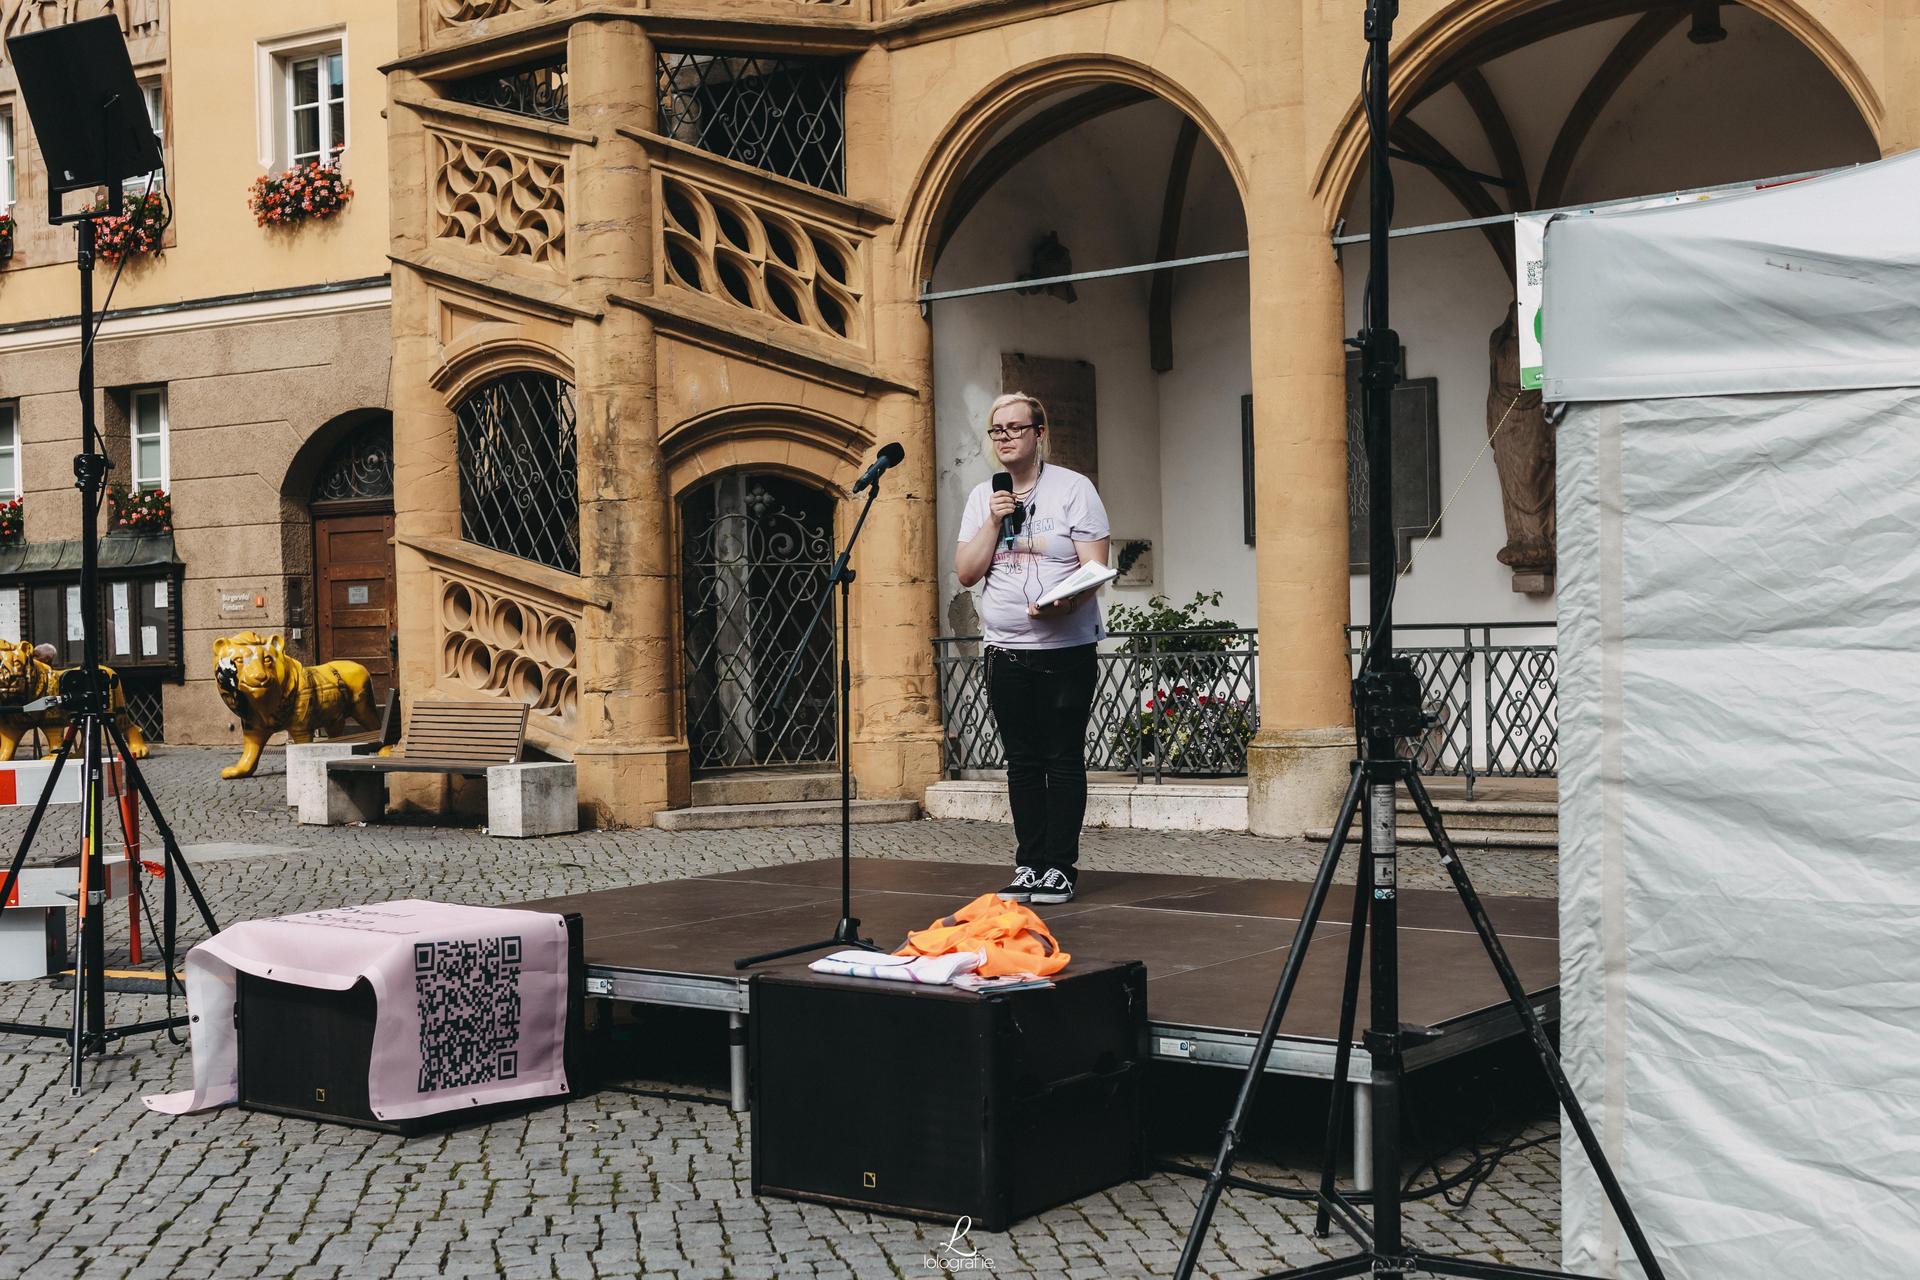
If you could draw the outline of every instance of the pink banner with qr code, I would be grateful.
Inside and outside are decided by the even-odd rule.
[[[319,911],[234,925],[193,949],[185,961],[193,1061],[193,1089],[142,1099],[153,1110],[179,1115],[231,1104],[237,1098],[238,1048],[233,1016],[237,972],[311,988],[343,992],[364,979],[373,989],[377,1009],[368,1084],[374,1118],[391,1122],[475,1106],[564,1094],[568,1089],[563,1059],[568,997],[568,936],[561,915],[405,900]]]

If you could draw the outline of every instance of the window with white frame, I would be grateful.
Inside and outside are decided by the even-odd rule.
[[[133,486],[135,492],[169,488],[169,452],[165,387],[136,389],[130,393],[128,409],[131,438]]]
[[[286,59],[286,100],[288,104],[288,155],[293,165],[330,160],[346,142],[344,58],[338,49]]]
[[[140,83],[141,93],[151,127],[164,155],[165,140],[164,117],[164,98],[161,80],[157,79]],[[130,175],[123,180],[123,188],[129,192],[145,192],[148,188],[148,174]],[[153,175],[152,189],[158,191],[165,182],[164,168]]]
[[[20,450],[17,406],[10,402],[0,402],[0,500],[11,500],[21,496]]]
[[[0,105],[0,213],[10,209],[15,200],[16,183],[15,174],[15,148],[12,107]]]

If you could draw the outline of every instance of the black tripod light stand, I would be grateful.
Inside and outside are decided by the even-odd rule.
[[[1532,1006],[1403,743],[1429,726],[1418,675],[1409,659],[1395,656],[1391,629],[1397,543],[1392,496],[1391,398],[1401,351],[1388,317],[1388,235],[1392,209],[1388,148],[1388,52],[1398,0],[1369,0],[1366,12],[1367,68],[1362,97],[1370,128],[1371,210],[1366,325],[1353,343],[1361,350],[1370,488],[1370,622],[1367,645],[1352,694],[1361,750],[1210,1172],[1176,1272],[1180,1280],[1192,1277],[1218,1200],[1228,1184],[1262,1074],[1292,996],[1357,812],[1364,815],[1324,1164],[1318,1191],[1318,1235],[1336,1223],[1358,1242],[1357,1253],[1284,1272],[1267,1280],[1319,1280],[1364,1275],[1398,1280],[1415,1273],[1476,1278],[1560,1278],[1561,1271],[1442,1256],[1409,1246],[1403,1234],[1401,1123],[1405,1048],[1430,1032],[1400,1023],[1397,918],[1396,797],[1406,787],[1508,997],[1649,1280],[1664,1276],[1563,1070],[1541,1018]],[[1371,1020],[1363,1040],[1371,1061],[1373,1190],[1370,1216],[1334,1186],[1335,1162],[1363,968],[1368,968]],[[1369,965],[1365,933],[1373,932]]]
[[[851,684],[849,615],[849,592],[856,575],[850,566],[852,552],[880,491],[880,477],[905,456],[903,446],[894,442],[879,449],[876,459],[854,484],[853,493],[866,489],[869,495],[844,547],[835,558],[813,614],[791,658],[771,707],[782,707],[787,690],[806,657],[815,628],[832,604],[838,587],[840,632],[838,701],[841,778],[840,846],[841,850],[841,915],[831,937],[735,960],[738,969],[818,950],[835,948],[877,951],[885,950],[859,934],[860,921],[851,914],[851,775],[850,756]]]
[[[48,168],[50,224],[76,223],[80,302],[80,393],[83,449],[73,461],[82,507],[81,606],[84,654],[80,666],[62,673],[56,694],[25,709],[64,711],[69,724],[11,865],[0,883],[0,905],[10,897],[67,762],[77,754],[82,772],[83,843],[78,904],[80,938],[75,961],[72,1022],[66,1027],[0,1022],[0,1032],[64,1040],[71,1049],[71,1093],[83,1091],[85,1056],[103,1054],[111,1041],[186,1025],[185,1015],[109,1027],[105,999],[105,924],[108,882],[104,851],[106,773],[116,757],[161,834],[165,853],[160,948],[166,985],[173,989],[177,932],[177,882],[184,882],[209,932],[219,927],[126,741],[112,709],[115,681],[99,664],[98,524],[109,464],[95,421],[93,354],[95,327],[92,284],[97,221],[122,213],[122,180],[159,169],[161,157],[116,19],[105,17],[13,37],[8,46]],[[109,205],[104,211],[63,212],[63,196],[70,191],[104,185]]]

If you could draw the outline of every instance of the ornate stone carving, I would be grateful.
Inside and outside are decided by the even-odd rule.
[[[503,145],[434,134],[437,160],[433,194],[435,236],[485,248],[496,255],[521,257],[559,269],[564,268],[566,243],[565,166],[561,161],[529,154]]]
[[[18,34],[105,15],[116,16],[124,36],[131,40],[160,34],[161,26],[161,0],[0,0],[0,63],[5,61],[4,40]]]
[[[440,28],[455,27],[502,15],[544,8],[552,0],[432,0],[432,10]]]
[[[581,615],[545,600],[537,602],[494,586],[460,578],[442,570],[436,575],[441,637],[440,676],[446,681],[530,704],[534,724],[565,732],[572,728],[578,709],[577,639]]]
[[[866,328],[861,245],[846,234],[811,220],[663,173],[661,201],[666,277],[673,284],[826,336],[865,343]]]
[[[1508,541],[1496,558],[1513,570],[1513,590],[1533,594],[1553,591],[1556,560],[1555,439],[1538,390],[1521,391],[1516,308],[1510,304],[1504,322],[1490,334],[1490,366],[1487,423],[1497,469]]]

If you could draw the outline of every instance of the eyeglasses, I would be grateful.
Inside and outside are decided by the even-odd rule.
[[[1039,424],[1031,423],[1027,424],[1011,424],[1004,426],[993,426],[988,431],[989,438],[996,441],[1003,441],[1015,438],[1028,431],[1037,429]]]

